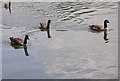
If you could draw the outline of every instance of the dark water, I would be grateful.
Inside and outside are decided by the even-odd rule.
[[[12,3],[11,13],[9,13],[9,10],[2,8],[2,25],[0,26],[0,30],[2,30],[2,42],[0,42],[0,45],[2,45],[2,49],[3,73],[2,75],[3,79],[58,79],[95,79],[113,79],[118,78],[118,18],[118,7],[117,3],[109,2],[110,3],[90,2],[57,2],[59,3],[54,2],[48,3],[42,2],[34,2],[30,3],[20,2],[16,3]],[[30,37],[30,39],[27,48],[22,48],[16,49],[10,45],[9,36],[24,38],[27,33]],[[89,25],[93,23],[103,24],[103,20],[107,19],[111,22],[108,24],[108,28],[112,31],[104,32],[99,32],[101,33],[94,32],[89,29]],[[47,38],[47,32],[41,32],[38,27],[40,22],[45,22],[49,19],[51,20],[50,31],[52,38]],[[26,56],[25,52],[28,52],[28,56]]]

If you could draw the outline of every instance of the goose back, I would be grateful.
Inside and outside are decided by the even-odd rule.
[[[40,28],[43,29],[47,28],[48,24],[46,23],[40,23]]]
[[[23,39],[11,37],[9,39],[11,40],[11,44],[23,46],[24,45],[23,42],[24,42]]]
[[[90,25],[89,27],[93,30],[99,31],[100,30],[104,30],[104,26],[103,25],[99,25],[98,24],[94,25]]]
[[[18,45],[22,46],[27,44],[27,40],[29,40],[29,36],[27,34],[24,39],[24,40],[20,38],[16,38],[12,37],[8,38],[11,40],[11,44]]]

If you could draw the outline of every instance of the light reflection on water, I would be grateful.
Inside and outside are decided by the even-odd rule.
[[[40,3],[35,2],[31,3],[26,3],[22,2],[16,3],[12,3],[11,14],[6,10],[4,9],[2,10],[4,14],[2,14],[3,18],[2,26],[3,36],[2,40],[3,50],[3,78],[5,79],[10,78],[14,79],[15,78],[21,79],[30,78],[34,79],[45,78],[56,78],[54,79],[63,78],[73,78],[102,79],[107,78],[112,79],[117,78],[117,70],[118,72],[117,63],[117,56],[118,52],[117,41],[118,37],[117,32],[118,34],[117,26],[118,28],[117,17],[117,3],[113,3],[83,2],[62,2],[44,3],[46,2]],[[19,49],[15,49],[9,44],[10,42],[8,38],[11,36],[23,38],[26,33],[30,36],[30,41],[31,45],[27,47],[27,51],[25,48]],[[90,31],[89,26],[89,24],[96,23],[101,23],[103,24],[104,19],[108,19],[111,23],[108,25],[109,29],[113,29],[113,30],[106,32],[100,32],[98,33]],[[52,38],[48,39],[47,37],[47,33],[45,32],[41,32],[38,27],[40,22],[45,22],[49,19],[51,19],[50,31]],[[29,55],[27,58],[25,54]],[[115,67],[110,67],[113,66]],[[106,68],[109,67],[111,68]]]

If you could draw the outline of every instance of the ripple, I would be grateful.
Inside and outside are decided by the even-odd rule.
[[[102,3],[101,1],[101,3],[95,2],[92,3],[88,2],[76,2],[78,3],[74,2],[65,2],[67,3],[60,2],[62,3],[58,3],[55,7],[56,12],[57,10],[58,16],[59,17],[61,21],[68,21],[70,20],[76,23],[80,24],[91,17],[92,16],[107,14],[115,14],[109,9],[117,10],[116,4],[114,3],[106,2]],[[109,10],[105,13],[104,13],[103,9],[104,11],[105,9]],[[81,15],[82,17],[83,15],[87,17],[81,18]]]
[[[58,31],[68,31],[63,29],[62,29],[60,30],[55,30]]]
[[[105,67],[108,68],[113,68],[118,66],[107,66],[109,67]]]

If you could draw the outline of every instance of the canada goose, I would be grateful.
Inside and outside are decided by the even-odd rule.
[[[90,25],[89,27],[93,30],[98,31],[106,31],[107,29],[107,23],[109,23],[108,19],[107,21],[106,19],[104,22],[104,25],[96,25],[98,24],[94,25]]]
[[[29,40],[29,36],[27,34],[24,39],[24,40],[20,38],[16,38],[12,37],[8,38],[11,40],[11,44],[16,45],[18,45],[23,46],[27,44],[27,40]]]
[[[49,21],[46,23],[40,23],[40,27],[38,27],[42,30],[40,31],[45,31],[49,30],[50,26],[51,20],[47,20]]]
[[[11,4],[10,0],[8,4],[6,2],[4,5],[5,10],[6,9],[10,9],[11,5]]]

